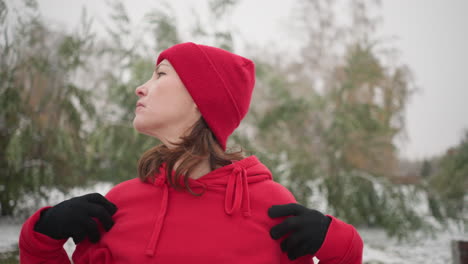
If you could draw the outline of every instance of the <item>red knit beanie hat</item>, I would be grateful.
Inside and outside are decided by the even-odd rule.
[[[157,60],[157,66],[162,60],[166,59],[170,62],[193,99],[202,115],[224,151],[226,149],[226,143],[228,138],[238,126],[248,111],[255,82],[255,65],[251,60],[219,48],[187,42],[175,45],[161,52]]]

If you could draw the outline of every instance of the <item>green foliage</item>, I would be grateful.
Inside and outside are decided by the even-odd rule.
[[[397,85],[385,86],[393,77],[385,67],[378,61],[370,47],[357,44],[350,47],[345,65],[336,67],[334,83],[328,94],[329,110],[331,122],[329,126],[325,126],[323,137],[326,147],[325,155],[328,164],[325,170],[325,187],[330,208],[339,216],[354,224],[361,224],[385,227],[390,235],[404,236],[409,230],[416,230],[424,226],[424,220],[408,204],[411,199],[411,193],[403,193],[401,188],[389,183],[388,179],[395,175],[397,159],[393,142],[394,138],[401,129],[397,121],[405,105],[393,105],[389,107],[385,104],[386,100],[407,101],[399,98],[407,96],[408,92]],[[390,96],[388,90],[394,91]],[[403,83],[409,83],[404,78]]]
[[[16,250],[4,252],[0,252],[0,263],[7,264],[19,264],[19,250],[16,249]]]
[[[176,25],[176,21],[175,17],[168,14],[159,10],[154,10],[145,16],[149,23],[150,29],[153,33],[155,40],[160,50],[164,50],[170,47],[175,44],[180,42],[180,40]]]
[[[382,101],[405,101],[405,98],[378,98],[379,93],[381,96],[404,97],[409,93],[399,85],[386,86],[394,77],[377,59],[371,47],[363,43],[350,46],[343,63],[335,66],[326,91],[321,94],[314,92],[313,82],[301,73],[286,67],[280,68],[272,65],[285,64],[279,62],[272,64],[257,58],[257,93],[261,93],[251,111],[249,122],[258,129],[254,145],[261,158],[272,171],[275,176],[293,192],[299,202],[309,206],[309,198],[316,186],[328,202],[328,211],[353,224],[385,227],[391,235],[403,236],[409,230],[414,230],[424,226],[424,222],[408,203],[407,199],[411,199],[412,193],[403,192],[400,186],[395,186],[387,179],[395,174],[396,155],[393,143],[394,136],[400,131],[398,120],[404,105],[393,104],[391,109]],[[393,90],[392,95],[386,95],[386,90]],[[402,83],[407,84],[408,80],[401,78]],[[287,78],[293,75],[297,78]]]
[[[466,201],[468,186],[468,133],[467,131],[459,145],[449,150],[445,156],[443,156],[439,164],[438,172],[430,176],[429,181],[429,190],[432,200],[430,205],[432,210],[441,215],[438,217],[444,216],[449,218],[458,219],[464,217],[468,208],[467,209]]]
[[[421,174],[420,172],[422,178],[428,178],[432,173],[432,168],[431,164],[428,160],[424,160],[422,165],[421,172]]]
[[[297,200],[303,204],[307,204],[311,191],[306,183],[317,176],[317,164],[318,160],[314,155],[317,149],[313,131],[317,129],[316,114],[322,105],[321,98],[317,95],[311,94],[307,97],[297,96],[292,94],[293,90],[289,88],[301,85],[285,78],[286,72],[279,68],[256,57],[257,79],[257,85],[254,97],[255,104],[251,108],[246,121],[257,129],[253,144],[256,154],[271,170],[275,178],[290,188],[296,196]]]
[[[53,185],[63,189],[82,183],[86,174],[81,165],[85,155],[83,142],[86,134],[83,128],[84,115],[92,116],[94,112],[94,106],[91,101],[91,92],[81,88],[72,80],[78,71],[85,69],[86,59],[90,54],[89,50],[92,46],[92,37],[87,30],[87,20],[82,20],[83,30],[79,33],[71,35],[49,31],[42,22],[37,12],[37,6],[34,1],[26,1],[25,6],[25,13],[31,15],[18,17],[16,27],[11,27],[6,24],[2,25],[2,61],[0,71],[2,78],[0,96],[1,105],[0,116],[2,123],[0,127],[1,144],[0,155],[0,186],[4,187],[0,190],[1,215],[11,215],[20,197],[25,194],[34,195],[47,195],[42,193],[40,187]],[[50,50],[59,50],[56,54]],[[8,15],[8,10],[1,14]]]

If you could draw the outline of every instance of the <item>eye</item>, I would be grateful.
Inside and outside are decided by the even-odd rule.
[[[157,72],[156,74],[159,78],[162,74],[163,75],[167,74],[163,72]]]

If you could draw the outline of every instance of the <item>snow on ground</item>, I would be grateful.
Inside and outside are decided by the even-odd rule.
[[[74,197],[96,192],[105,195],[113,186],[113,184],[106,182],[99,182],[87,187],[79,187],[71,189],[66,193],[63,192],[55,188],[45,188],[41,189],[41,191],[48,194],[48,199],[41,197],[36,197],[32,196],[26,197],[18,202],[18,205],[16,209],[15,214],[18,218],[22,218],[26,219],[30,213],[42,207],[50,205],[52,206],[63,201]]]
[[[10,218],[6,218],[0,217],[0,252],[5,252],[14,249],[16,243],[18,243],[18,239],[21,226]]]
[[[364,249],[363,262],[369,264],[424,264],[429,263],[433,264],[452,263],[450,243],[454,239],[468,241],[468,230],[462,225],[453,224],[444,230],[436,232],[433,237],[423,237],[410,241],[398,242],[396,239],[388,237],[383,230],[377,229],[360,229],[358,230],[364,241]],[[88,193],[95,192],[106,194],[113,184],[102,182],[88,188],[75,188],[65,195],[59,191],[55,189],[48,190],[52,197],[48,200],[33,198],[23,200],[18,211],[25,211],[32,208],[37,209],[46,205],[54,205],[61,201]],[[12,251],[17,245],[22,222],[11,218],[0,218],[0,252]],[[75,247],[73,242],[70,238],[65,245],[66,251],[71,255]],[[315,204],[320,204],[319,198],[314,196]]]
[[[459,226],[455,226],[447,230],[440,231],[434,234],[434,237],[428,237],[416,239],[412,241],[398,242],[396,239],[388,237],[383,230],[378,230],[364,229],[359,231],[364,241],[364,250],[363,259],[364,263],[381,264],[421,264],[429,263],[433,264],[452,263],[451,240],[461,240],[468,241],[468,231]]]

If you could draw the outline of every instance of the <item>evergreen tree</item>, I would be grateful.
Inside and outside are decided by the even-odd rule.
[[[0,137],[0,202],[2,215],[12,215],[19,199],[24,195],[46,195],[42,186],[54,186],[65,188],[82,183],[86,177],[86,172],[81,167],[84,155],[86,133],[83,122],[92,118],[95,111],[90,91],[81,88],[76,80],[82,75],[86,74],[86,61],[92,53],[93,37],[87,17],[83,14],[81,27],[78,32],[70,34],[55,32],[47,28],[37,10],[37,2],[24,0],[21,14],[12,13],[13,8],[0,1],[0,34],[3,38],[0,42],[1,57],[0,62]],[[11,20],[16,24],[10,25]]]
[[[432,210],[437,212],[440,218],[445,217],[455,219],[464,219],[466,225],[468,225],[466,214],[468,207],[466,202],[468,186],[468,130],[458,145],[449,149],[445,155],[441,159],[437,173],[430,176],[429,181],[429,192],[434,201],[430,205]]]

